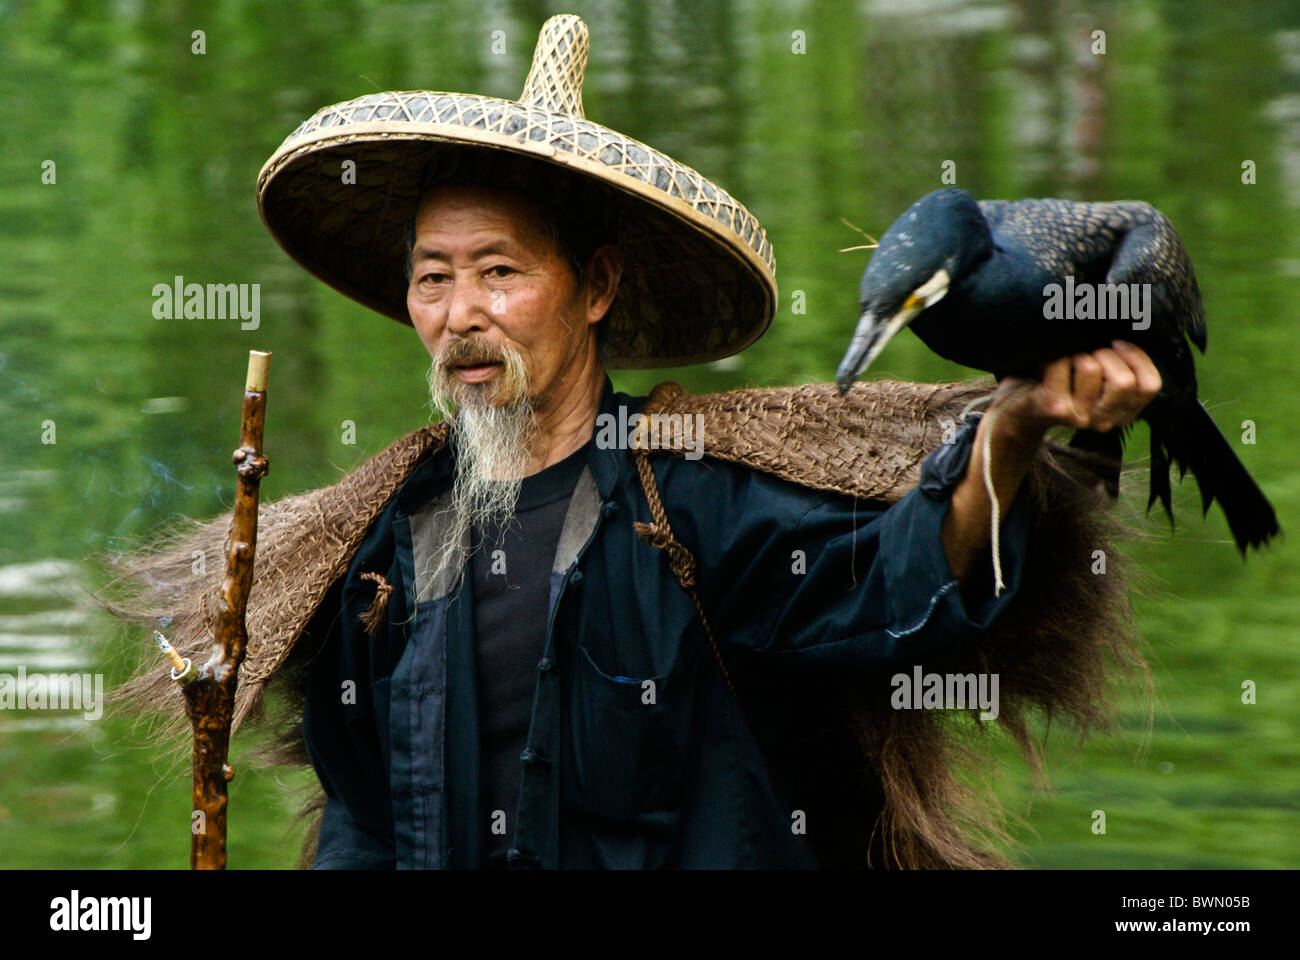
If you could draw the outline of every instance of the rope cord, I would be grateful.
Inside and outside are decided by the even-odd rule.
[[[738,695],[715,638],[696,588],[695,572],[696,568],[695,559],[690,550],[674,537],[653,475],[646,444],[639,444],[634,451],[634,460],[652,519],[652,523],[633,522],[635,533],[653,547],[666,552],[671,572],[690,597],[695,607],[706,637],[721,670],[725,682],[734,695]],[[675,384],[661,384],[653,390],[644,410],[648,412],[659,400],[670,397],[672,390],[681,391]]]
[[[1005,586],[1002,573],[1000,554],[1000,508],[993,481],[991,465],[991,439],[994,427],[1007,402],[1025,391],[1034,387],[1035,383],[1026,381],[1019,384],[1006,393],[1006,402],[999,406],[991,406],[987,414],[988,423],[986,427],[982,443],[982,474],[986,492],[991,505],[990,532],[995,597],[999,596]],[[963,418],[975,402],[971,402],[962,413]],[[1001,389],[988,397],[992,400]]]
[[[718,646],[695,585],[695,560],[690,551],[674,537],[661,500],[649,461],[648,453],[642,448],[633,453],[637,469],[650,510],[653,523],[634,522],[633,527],[637,534],[654,548],[663,550],[667,553],[670,569],[681,586],[689,595],[695,607],[708,642],[718,663],[728,688],[738,695]]]

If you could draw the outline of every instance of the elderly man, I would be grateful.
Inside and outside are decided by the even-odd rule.
[[[571,251],[592,247],[590,238],[569,236],[564,216],[517,192],[476,185],[443,185],[426,192],[416,217],[406,306],[430,356],[432,401],[453,421],[452,445],[416,470],[353,561],[333,639],[316,664],[306,718],[306,743],[329,796],[315,864],[322,867],[545,864],[562,866],[813,865],[817,860],[761,778],[761,767],[692,631],[694,612],[673,581],[650,565],[622,517],[642,511],[630,453],[593,443],[596,416],[634,400],[612,393],[600,358],[597,331],[616,295],[624,259],[617,246],[605,243],[574,263]],[[990,622],[1012,594],[995,599],[982,588],[948,593],[952,578],[966,586],[988,549],[990,508],[981,473],[983,419],[970,463],[945,504],[912,494],[881,515],[853,514],[850,506],[735,467],[667,461],[660,479],[673,525],[698,554],[701,596],[727,646],[749,648],[798,672],[801,660],[861,671],[947,643]],[[1141,350],[1121,343],[1093,355],[1062,358],[997,418],[991,449],[1014,585],[1019,557],[1017,490],[1046,429],[1055,424],[1103,429],[1131,421],[1158,389],[1159,376]],[[370,594],[359,575],[378,569],[394,587],[387,630],[368,643],[357,623]],[[445,685],[448,739],[444,756],[422,722],[389,728],[388,717],[419,717]],[[791,584],[788,558],[796,547],[816,558],[800,584]],[[374,699],[344,706],[336,692],[350,679]],[[857,590],[838,590],[853,556],[861,564]],[[411,648],[445,651],[445,662],[409,655]]]
[[[250,648],[241,683],[258,688],[292,650],[308,663],[301,736],[326,796],[313,865],[320,868],[647,867],[811,867],[843,861],[850,843],[811,811],[807,784],[776,785],[763,744],[801,720],[797,695],[826,696],[839,683],[879,692],[884,670],[930,662],[981,638],[1018,597],[1034,513],[1023,483],[1046,430],[1055,424],[1104,430],[1131,422],[1159,388],[1159,376],[1143,352],[1127,344],[1049,363],[1039,382],[997,401],[998,416],[973,420],[924,464],[922,484],[882,510],[745,457],[713,457],[706,432],[702,459],[644,458],[595,427],[604,415],[625,423],[647,400],[614,393],[606,367],[696,364],[737,353],[763,334],[776,309],[771,247],[755,218],[721,189],[652,148],[584,119],[579,96],[587,33],[575,16],[547,21],[521,102],[427,92],[372,95],[321,110],[283,143],[259,177],[259,205],[272,234],[302,265],[349,295],[414,329],[431,358],[430,397],[449,427],[416,432],[333,487],[269,516],[259,537],[259,592],[250,600]],[[1006,589],[996,596],[987,567],[992,509],[983,477],[986,433]],[[176,615],[178,646],[200,649],[204,606],[193,601]],[[918,754],[887,771],[923,793],[936,770],[906,767]],[[913,862],[951,862],[959,845],[919,831],[934,853]],[[189,570],[188,544],[174,554]]]

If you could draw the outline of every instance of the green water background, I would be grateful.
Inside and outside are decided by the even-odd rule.
[[[337,295],[290,262],[260,225],[252,193],[257,172],[281,140],[318,107],[376,90],[430,88],[517,97],[540,22],[553,12],[580,12],[592,31],[586,115],[663,149],[724,185],[760,218],[775,246],[781,310],[769,333],[739,359],[714,366],[614,374],[616,388],[640,393],[669,375],[691,391],[830,380],[854,322],[856,284],[868,254],[836,252],[861,241],[841,217],[877,235],[953,161],[958,185],[980,197],[1150,200],[1170,216],[1194,259],[1208,314],[1210,351],[1200,367],[1201,395],[1295,537],[1300,503],[1297,288],[1300,270],[1300,7],[1289,3],[867,2],[445,2],[0,2],[0,538],[0,672],[87,670],[119,679],[132,650],[113,649],[87,595],[101,580],[86,560],[181,514],[205,518],[229,507],[242,377],[249,348],[274,351],[265,499],[325,484],[428,418],[424,352],[411,331]],[[1154,514],[1128,552],[1148,575],[1135,609],[1150,650],[1159,702],[1149,738],[1137,702],[1123,701],[1124,731],[1077,748],[1060,727],[1048,738],[1053,793],[1031,793],[1023,764],[1010,761],[992,779],[1016,825],[1022,863],[1054,867],[1284,867],[1300,863],[1300,769],[1297,746],[1300,557],[1292,540],[1242,564],[1217,509],[1203,522],[1193,480],[1176,489],[1177,533]],[[17,711],[0,717],[0,867],[182,867],[188,862],[187,743],[176,743],[179,776],[119,719]],[[296,774],[259,772],[239,762],[231,790],[230,861],[233,867],[290,867],[301,839],[291,825]],[[244,331],[237,320],[155,320],[152,288],[179,275],[191,282],[261,284],[261,328]],[[941,381],[968,375],[903,335],[872,370],[872,376]],[[1123,508],[1140,519],[1142,481],[1130,483]],[[1147,435],[1140,426],[1128,454],[1142,468]],[[1106,54],[1092,54],[1093,30],[1105,30]],[[1257,703],[1242,704],[1244,681],[1257,684]],[[1106,811],[1107,834],[1093,833],[1095,810]],[[57,182],[42,184],[44,161],[55,161]],[[192,53],[193,31],[204,30],[206,53]],[[1255,163],[1257,183],[1243,184],[1243,161]],[[1257,442],[1241,443],[1247,419]]]

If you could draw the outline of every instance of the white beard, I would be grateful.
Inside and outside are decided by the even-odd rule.
[[[461,548],[472,528],[484,530],[495,524],[504,529],[512,520],[537,429],[536,418],[529,395],[526,371],[520,354],[508,348],[501,351],[505,365],[496,381],[485,384],[463,384],[452,375],[444,362],[434,361],[429,376],[431,403],[451,425],[449,441],[453,444],[456,458],[455,477],[447,509],[451,514],[447,540],[436,548],[434,570],[416,572],[435,581],[454,564],[456,570],[468,560]],[[507,401],[499,405],[495,402],[499,397]]]

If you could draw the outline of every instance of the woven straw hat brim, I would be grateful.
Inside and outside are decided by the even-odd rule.
[[[547,21],[525,92],[531,104],[468,94],[416,91],[373,94],[323,108],[292,133],[262,169],[258,182],[259,211],[281,248],[313,274],[346,295],[397,321],[410,324],[406,306],[406,239],[424,188],[443,170],[465,169],[487,155],[509,154],[581,177],[615,214],[626,265],[617,297],[605,319],[608,364],[615,367],[666,367],[706,362],[741,352],[765,332],[776,309],[776,288],[771,246],[760,224],[740,203],[697,172],[645,144],[582,117],[579,86],[585,57],[585,27],[573,16]],[[355,183],[343,174],[348,160],[355,162]],[[557,47],[569,58],[556,66]]]

